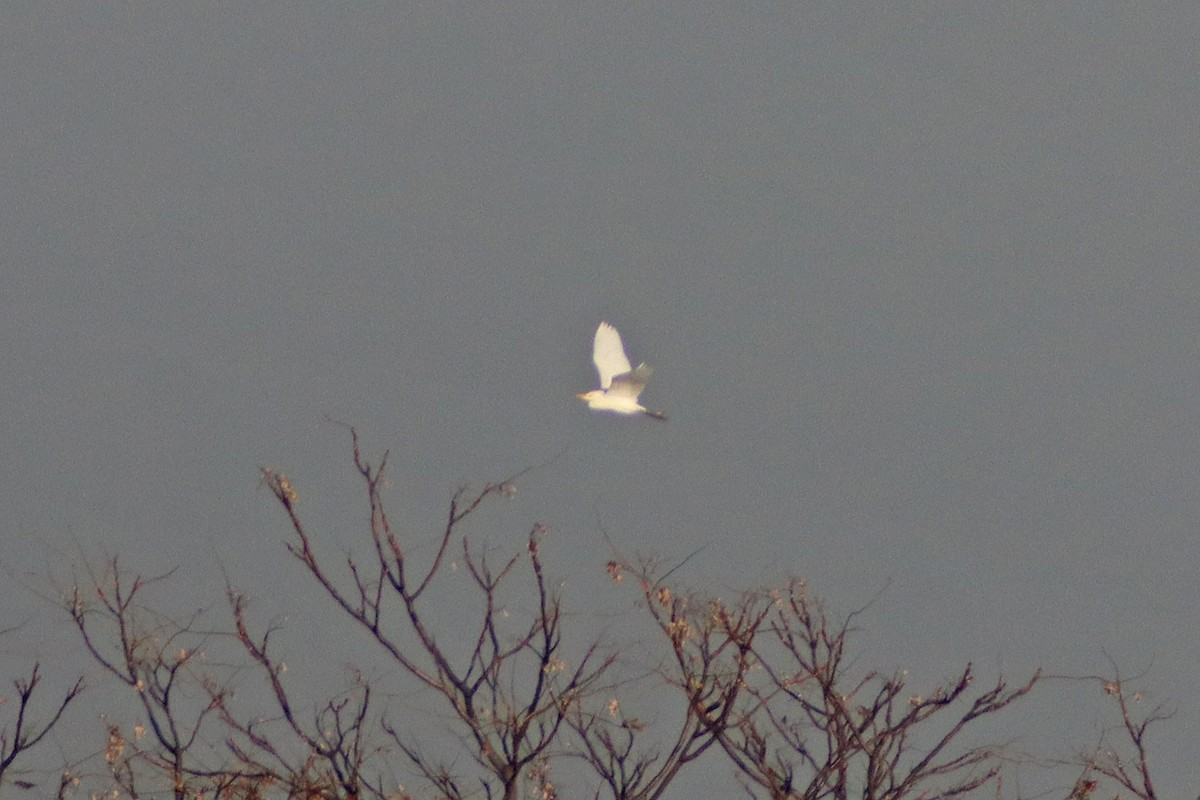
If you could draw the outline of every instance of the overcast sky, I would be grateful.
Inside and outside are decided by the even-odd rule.
[[[285,521],[258,480],[259,465],[285,470],[333,551],[363,542],[362,511],[345,432],[322,417],[356,424],[373,459],[392,450],[391,504],[417,541],[434,533],[452,492],[558,457],[522,479],[519,498],[488,516],[478,535],[512,545],[538,520],[551,526],[545,553],[575,604],[605,582],[606,532],[623,548],[678,559],[702,547],[680,578],[729,592],[800,576],[841,615],[874,600],[858,638],[863,663],[937,682],[973,660],[988,674],[1100,674],[1112,660],[1177,713],[1152,744],[1163,797],[1198,791],[1194,732],[1199,730],[1200,308],[1200,7],[1193,3],[846,3],[554,4],[522,1],[502,4],[71,4],[0,10],[0,482],[0,562],[28,577],[80,545],[150,572],[185,563],[176,598],[207,606],[222,598],[221,567],[269,613],[314,600],[284,553]],[[601,318],[619,326],[632,358],[656,368],[644,400],[670,422],[595,416],[572,396],[594,386],[590,339]],[[1092,743],[1107,718],[1103,697],[1065,691],[1038,699],[1013,726],[1070,747]],[[7,591],[0,626],[42,615],[36,604]],[[26,644],[0,649],[0,678],[10,679],[31,652]]]

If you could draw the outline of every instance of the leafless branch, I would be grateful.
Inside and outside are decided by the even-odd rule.
[[[980,687],[970,663],[939,683],[914,689],[906,672],[863,669],[854,662],[851,625],[860,609],[837,621],[798,579],[777,588],[721,596],[678,586],[682,562],[660,568],[654,560],[627,561],[616,548],[607,570],[616,584],[629,577],[650,643],[595,638],[566,646],[564,601],[543,557],[548,530],[538,522],[511,552],[480,544],[465,532],[492,500],[515,494],[515,477],[455,493],[437,530],[417,544],[394,526],[384,500],[388,453],[374,466],[364,458],[357,431],[347,426],[368,516],[359,552],[323,556],[321,537],[305,525],[297,488],[278,470],[262,469],[263,481],[284,511],[290,529],[288,550],[333,605],[368,635],[368,645],[387,661],[386,680],[399,682],[444,736],[388,701],[390,688],[352,668],[350,688],[316,700],[299,692],[279,651],[279,626],[255,624],[246,595],[225,586],[232,625],[215,633],[201,629],[199,613],[176,620],[153,610],[145,595],[172,574],[149,578],[124,573],[115,557],[86,572],[60,600],[92,660],[137,704],[132,724],[104,717],[106,740],[100,753],[63,769],[56,796],[66,799],[82,780],[75,765],[103,757],[100,795],[238,800],[413,800],[397,777],[415,775],[421,794],[449,800],[557,798],[563,761],[589,772],[589,794],[597,800],[661,800],[683,770],[706,754],[728,763],[748,797],[776,800],[926,800],[1004,795],[1001,770],[1009,749],[979,743],[985,723],[1031,692],[1041,673],[1013,687],[1001,679]],[[1148,731],[1170,715],[1159,706],[1140,713],[1141,693],[1130,690],[1113,664],[1113,678],[1090,676],[1115,706],[1117,719],[1082,756],[1051,763],[1076,770],[1069,800],[1089,800],[1102,784],[1142,800],[1158,800],[1150,774]],[[28,677],[14,682],[16,700],[0,730],[0,782],[33,789],[33,783],[13,779],[13,764],[57,726],[83,687],[81,681],[32,722],[41,673],[36,663]],[[234,698],[234,680],[247,673],[262,677],[262,690]],[[660,719],[643,718],[637,702],[648,693],[666,711]],[[234,661],[208,661],[205,648],[231,649]],[[445,596],[454,601],[452,622],[441,613]]]
[[[1137,708],[1145,699],[1144,692],[1128,688],[1128,679],[1121,676],[1119,669],[1110,657],[1111,676],[1093,675],[1078,677],[1054,676],[1057,680],[1079,681],[1099,687],[1117,710],[1118,722],[1102,731],[1096,744],[1076,757],[1065,760],[1054,759],[1047,761],[1051,765],[1070,765],[1080,769],[1081,773],[1069,796],[1069,800],[1088,800],[1094,792],[1102,788],[1106,779],[1116,785],[1118,792],[1127,791],[1140,800],[1157,800],[1158,795],[1151,775],[1148,736],[1151,727],[1174,716],[1174,711],[1168,711],[1163,703],[1141,712]]]
[[[16,698],[15,717],[8,720],[0,729],[0,788],[4,784],[6,777],[11,776],[16,760],[38,745],[60,722],[68,706],[79,696],[83,689],[83,679],[79,678],[51,711],[48,719],[40,723],[31,720],[33,699],[41,681],[40,664],[34,663],[28,678],[17,678],[12,683]],[[8,698],[0,697],[0,704],[7,705]]]
[[[956,679],[925,695],[908,692],[904,674],[886,676],[873,672],[856,679],[847,677],[844,663],[849,623],[834,627],[800,581],[794,581],[784,590],[747,594],[737,603],[674,594],[667,588],[643,575],[642,585],[647,607],[675,652],[677,671],[671,683],[687,695],[690,707],[707,726],[742,777],[772,798],[864,798],[953,797],[968,795],[996,779],[1002,762],[991,748],[953,746],[972,721],[999,712],[1031,690],[1039,676],[1012,690],[1001,679],[993,687],[970,697],[974,674],[969,664]]]
[[[193,758],[204,725],[219,703],[220,691],[198,691],[203,679],[190,668],[208,638],[195,627],[198,613],[182,623],[154,614],[141,605],[140,596],[149,587],[168,578],[171,573],[151,579],[124,575],[115,556],[101,572],[89,571],[89,582],[76,581],[66,608],[92,658],[114,678],[134,691],[144,717],[132,732],[110,723],[104,755],[115,782],[129,795],[138,796],[138,776],[132,765],[135,758],[151,765],[154,771],[164,775],[175,797],[181,800],[189,793],[189,778],[206,773]],[[152,747],[141,742],[147,726],[152,736]]]
[[[524,549],[495,565],[485,552],[476,551],[459,527],[491,497],[512,495],[512,479],[491,483],[472,495],[461,489],[453,498],[431,562],[423,569],[414,568],[391,524],[381,494],[387,462],[386,453],[376,469],[363,458],[357,433],[351,428],[354,462],[366,489],[374,561],[366,564],[348,555],[345,578],[336,578],[317,553],[296,508],[297,494],[286,477],[271,470],[263,470],[264,480],[286,511],[296,538],[288,547],[343,612],[365,629],[402,670],[443,700],[465,736],[473,760],[485,771],[480,781],[486,794],[515,799],[522,772],[543,761],[565,722],[569,709],[592,691],[612,662],[610,658],[598,658],[594,645],[579,656],[572,667],[562,651],[562,601],[547,583],[539,549],[546,526],[534,525]],[[451,545],[458,542],[480,612],[468,655],[455,655],[441,643],[421,602],[445,568]],[[436,790],[447,797],[458,797],[461,779],[406,740],[405,734],[385,719],[384,730]],[[536,610],[524,623],[512,621],[499,598],[513,581],[526,588]],[[529,581],[518,581],[515,575],[522,564],[528,569]]]

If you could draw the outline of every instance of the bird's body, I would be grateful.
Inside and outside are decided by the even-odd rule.
[[[589,392],[576,394],[578,398],[585,401],[591,409],[626,415],[641,414],[661,420],[667,419],[661,412],[650,411],[638,403],[638,398],[652,373],[652,369],[643,362],[633,369],[626,355],[617,329],[606,322],[601,322],[594,337],[593,359],[599,375],[600,388]]]

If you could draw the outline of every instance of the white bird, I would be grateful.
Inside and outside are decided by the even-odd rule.
[[[633,369],[625,352],[617,329],[603,320],[599,325],[594,338],[593,359],[599,375],[600,389],[577,394],[578,398],[585,401],[591,409],[627,415],[642,414],[665,422],[666,416],[660,412],[648,410],[638,403],[638,398],[652,373],[652,369],[643,362]]]

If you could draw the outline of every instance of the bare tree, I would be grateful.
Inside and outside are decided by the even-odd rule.
[[[87,581],[75,581],[67,609],[90,656],[111,676],[132,690],[142,711],[140,720],[128,727],[109,720],[103,757],[118,789],[135,798],[147,790],[144,781],[157,788],[162,778],[174,797],[184,800],[209,787],[212,777],[223,774],[219,767],[204,767],[200,753],[209,749],[201,734],[224,693],[208,676],[192,669],[209,636],[196,627],[200,612],[180,623],[145,606],[140,596],[150,587],[168,580],[171,573],[148,579],[122,573],[118,558],[112,557],[101,571],[89,571]],[[144,772],[139,764],[151,767]]]
[[[1110,661],[1111,677],[1094,675],[1080,678],[1062,677],[1063,680],[1080,681],[1099,687],[1115,707],[1118,722],[1103,729],[1096,745],[1071,759],[1047,761],[1052,766],[1070,765],[1081,770],[1067,800],[1089,800],[1095,792],[1115,789],[1114,797],[1126,792],[1141,800],[1157,800],[1158,796],[1151,775],[1148,742],[1148,733],[1152,726],[1173,716],[1161,703],[1140,713],[1135,709],[1147,699],[1142,691],[1128,688],[1116,664]]]
[[[623,800],[659,800],[701,756],[730,767],[748,796],[782,800],[896,800],[1004,796],[1000,773],[1007,750],[979,743],[1000,713],[1032,691],[1041,673],[1011,689],[1002,679],[978,689],[969,663],[950,680],[918,691],[905,673],[857,668],[850,654],[855,613],[835,622],[800,580],[727,598],[679,587],[650,560],[614,559],[607,567],[614,582],[633,584],[651,645],[634,648],[630,629],[622,629],[615,644],[584,635],[577,647],[564,643],[564,602],[542,558],[546,527],[535,524],[517,550],[501,556],[470,541],[464,523],[492,500],[516,492],[512,479],[457,493],[423,556],[394,530],[382,497],[388,454],[374,468],[363,459],[357,434],[351,429],[354,462],[369,511],[364,538],[367,555],[319,556],[320,539],[302,520],[298,493],[287,475],[265,468],[262,478],[289,520],[289,551],[335,609],[367,634],[368,647],[388,665],[382,677],[369,678],[350,667],[350,688],[319,700],[293,688],[277,646],[278,625],[255,626],[246,596],[226,585],[231,625],[222,631],[204,631],[198,613],[178,620],[154,610],[145,595],[172,575],[149,578],[123,573],[116,557],[75,580],[62,603],[91,658],[135,700],[135,714],[106,718],[103,770],[91,776],[97,789],[114,798],[175,796],[179,800],[409,800],[417,794],[448,800],[558,798],[561,764],[584,774],[585,795]],[[1157,800],[1149,769],[1147,730],[1166,715],[1160,706],[1139,717],[1140,693],[1127,691],[1119,677],[1096,680],[1116,705],[1120,721],[1081,757],[1040,764],[1080,771],[1069,799],[1086,800],[1106,781],[1142,800]],[[0,727],[0,785],[11,780],[11,764],[44,739],[82,688],[78,682],[39,725],[29,720],[40,673],[36,664],[27,680],[16,680],[15,716]],[[435,707],[432,718],[408,714],[391,702],[390,681],[412,690],[422,711]],[[651,694],[663,713],[653,720],[636,714],[636,697]],[[247,674],[265,679],[266,693],[233,694]],[[65,771],[57,795],[71,795],[77,775]],[[417,776],[415,795],[402,786],[401,775]],[[455,598],[448,618],[438,599]]]
[[[148,588],[166,580],[169,575],[148,579],[123,573],[115,557],[101,571],[88,571],[88,580],[75,582],[67,608],[90,655],[112,677],[132,690],[141,710],[127,723],[106,719],[106,739],[102,754],[110,783],[96,784],[107,796],[137,798],[167,793],[179,798],[210,798],[254,800],[270,797],[318,799],[386,797],[379,784],[368,779],[365,768],[375,750],[369,744],[376,730],[369,727],[370,686],[359,680],[354,691],[328,701],[307,727],[296,714],[281,677],[286,667],[267,653],[271,630],[256,640],[249,631],[242,595],[227,591],[234,622],[233,633],[208,633],[199,629],[196,615],[180,623],[149,609],[142,597]],[[276,717],[251,716],[249,722],[238,718],[232,708],[233,692],[230,676],[242,672],[240,666],[210,662],[205,646],[215,641],[238,642],[252,664],[265,671],[285,725],[275,725]]]
[[[681,771],[716,744],[727,731],[730,715],[742,686],[738,676],[746,671],[745,647],[761,623],[761,616],[748,604],[719,619],[704,617],[696,625],[684,618],[689,599],[675,597],[660,580],[651,585],[647,567],[640,579],[645,602],[652,608],[652,618],[673,644],[686,637],[692,644],[687,648],[673,647],[662,661],[634,682],[664,681],[680,690],[675,727],[665,731],[645,720],[627,716],[618,695],[623,687],[615,687],[601,708],[581,704],[572,710],[571,724],[581,741],[583,755],[616,800],[650,800],[661,797]],[[614,582],[622,583],[630,566],[614,559],[606,567]]]
[[[15,694],[15,704],[9,706],[10,698],[0,695],[0,708],[11,709],[0,726],[0,790],[7,780],[20,788],[32,788],[37,784],[22,777],[11,777],[16,773],[15,762],[41,743],[62,719],[67,708],[83,691],[83,681],[80,677],[75,683],[49,711],[49,717],[42,722],[33,721],[33,700],[41,682],[40,663],[35,663],[31,669],[28,678],[15,678],[12,684]]]
[[[416,567],[393,529],[380,492],[386,468],[387,454],[375,469],[361,456],[357,434],[351,429],[355,465],[366,487],[373,558],[366,563],[348,555],[343,576],[338,579],[318,556],[297,509],[297,495],[286,476],[264,469],[264,480],[287,513],[296,539],[288,548],[344,612],[370,634],[396,665],[441,700],[470,747],[468,755],[482,771],[474,777],[487,796],[516,800],[521,780],[531,768],[541,771],[533,778],[549,785],[545,763],[571,709],[592,693],[613,659],[599,656],[594,644],[571,661],[562,648],[562,598],[548,584],[539,550],[544,525],[534,525],[523,551],[497,564],[475,549],[458,527],[488,499],[515,491],[510,480],[489,484],[472,496],[460,491],[450,503],[449,514],[430,564]],[[467,654],[458,657],[443,642],[455,638],[449,631],[440,637],[423,603],[429,588],[444,573],[451,547],[458,547],[475,592],[477,622]],[[469,783],[452,769],[448,759],[427,754],[413,737],[385,718],[382,728],[440,795],[457,800],[473,793]],[[518,566],[527,570],[525,584],[535,610],[526,621],[509,621],[501,595],[517,579]]]
[[[921,695],[908,689],[905,675],[870,672],[856,678],[847,675],[846,656],[850,620],[834,626],[801,581],[793,581],[783,590],[750,593],[735,602],[674,592],[643,565],[637,571],[647,607],[675,654],[675,672],[669,682],[684,694],[698,718],[704,721],[746,783],[747,793],[779,800],[863,797],[867,800],[966,796],[995,781],[1003,762],[995,748],[956,745],[972,722],[995,714],[1029,692],[1038,679],[1037,673],[1020,687],[1009,690],[1002,679],[991,688],[972,694],[973,671],[969,663],[955,680]]]
[[[229,589],[228,596],[239,642],[256,665],[267,675],[272,695],[282,715],[282,733],[274,720],[255,717],[243,721],[235,715],[226,696],[214,693],[222,719],[229,732],[226,744],[236,760],[236,769],[226,768],[233,788],[239,788],[247,798],[261,787],[281,787],[288,797],[319,798],[387,797],[382,778],[372,778],[373,758],[384,751],[373,743],[374,720],[370,717],[373,687],[356,672],[351,691],[326,701],[309,724],[302,720],[282,678],[287,666],[269,654],[270,629],[257,639],[250,633],[246,616],[245,597]]]

